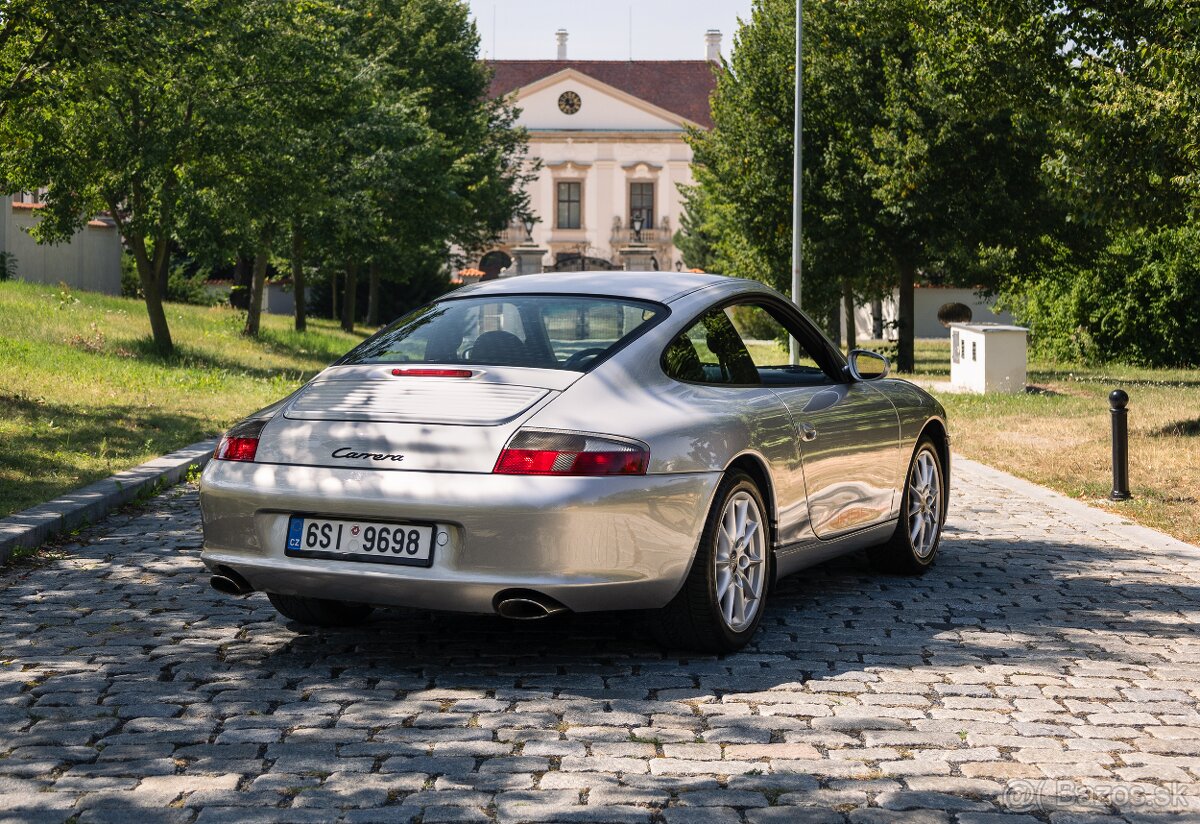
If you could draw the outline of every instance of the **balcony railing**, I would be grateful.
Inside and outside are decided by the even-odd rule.
[[[525,243],[527,239],[527,235],[523,226],[512,226],[510,225],[501,231],[498,237],[498,244],[506,246],[513,246]]]
[[[640,239],[634,230],[626,228],[613,229],[611,241],[614,246],[622,246],[637,243],[652,245],[670,243],[672,239],[672,234],[669,229],[653,228],[643,229],[640,234]]]

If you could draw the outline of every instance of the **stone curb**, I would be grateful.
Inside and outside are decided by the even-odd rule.
[[[145,490],[161,482],[171,485],[179,481],[191,466],[203,467],[211,457],[217,442],[216,438],[197,443],[147,462],[43,504],[25,510],[0,520],[0,566],[6,564],[16,549],[35,549],[56,533],[75,528],[86,522],[93,523],[121,505],[135,498]]]
[[[1106,531],[1122,540],[1145,546],[1182,553],[1194,558],[1200,551],[1200,547],[1181,541],[1157,530],[1133,523],[1124,516],[1096,507],[957,454],[952,454],[951,483],[954,471],[959,467],[968,469],[977,476],[1017,493],[1028,496],[1054,507],[1077,522]]]

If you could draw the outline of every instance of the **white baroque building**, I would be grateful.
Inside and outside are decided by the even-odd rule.
[[[683,263],[672,239],[679,227],[683,201],[677,186],[692,183],[692,151],[685,141],[686,129],[712,127],[709,99],[718,72],[721,34],[710,30],[706,35],[707,59],[664,61],[571,61],[566,56],[567,32],[559,30],[557,60],[493,60],[493,96],[510,96],[521,111],[518,123],[529,131],[529,158],[540,161],[541,169],[529,189],[532,210],[537,217],[530,239],[524,226],[513,225],[479,256],[478,268],[488,276],[540,270],[617,269],[680,269]]]

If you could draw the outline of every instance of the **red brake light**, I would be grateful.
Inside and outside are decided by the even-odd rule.
[[[216,460],[254,462],[261,432],[268,419],[249,419],[241,422],[232,427],[220,440],[214,454]]]
[[[406,377],[435,377],[458,378],[468,378],[472,377],[474,373],[468,369],[411,368],[405,369],[397,368],[392,370],[392,375]]]
[[[250,462],[254,461],[258,443],[258,438],[245,438],[224,436],[221,440],[217,448],[215,456],[216,460],[224,460]]]
[[[501,453],[493,471],[497,474],[581,476],[633,475],[645,475],[649,461],[649,449],[642,443],[586,434],[524,430],[517,433]]]

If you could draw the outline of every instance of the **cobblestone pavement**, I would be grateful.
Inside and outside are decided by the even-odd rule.
[[[46,566],[0,572],[0,820],[74,822],[420,821],[809,822],[1100,822],[1127,820],[1200,820],[1200,551],[1163,539],[1143,543],[1078,520],[1043,496],[1028,495],[960,462],[945,543],[936,569],[919,580],[875,575],[855,556],[795,576],[776,592],[754,646],[721,659],[661,651],[628,616],[581,616],[533,626],[493,618],[385,611],[353,631],[308,631],[279,619],[262,594],[236,600],[211,592],[198,559],[199,530],[195,491],[182,486],[138,513],[111,517]]]

